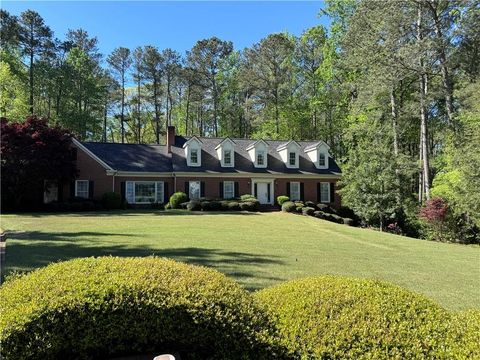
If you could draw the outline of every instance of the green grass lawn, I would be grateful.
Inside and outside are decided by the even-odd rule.
[[[11,232],[7,245],[6,265],[8,271],[18,270],[23,271],[47,265],[51,262],[79,257],[107,255],[124,256],[143,256],[154,255],[174,258],[181,261],[213,267],[233,277],[250,290],[260,289],[285,280],[319,274],[334,274],[387,280],[428,296],[450,309],[480,308],[480,247],[430,242],[364,229],[354,228],[308,217],[282,213],[240,214],[173,212],[151,212],[131,211],[125,212],[102,213],[3,215],[1,226]]]

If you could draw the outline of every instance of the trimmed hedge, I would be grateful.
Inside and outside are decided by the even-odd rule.
[[[121,207],[122,199],[120,194],[113,192],[108,192],[102,195],[102,204],[104,208],[108,210],[115,209],[120,209]]]
[[[183,192],[174,192],[176,193],[172,194],[169,200],[170,207],[173,209],[179,209],[181,204],[187,202],[188,200],[188,196]]]
[[[277,197],[277,202],[279,206],[282,206],[286,201],[290,201],[290,198],[287,196],[282,195]]]
[[[296,210],[296,205],[295,203],[291,201],[287,201],[282,204],[282,211],[285,212],[295,212]]]
[[[451,332],[450,343],[452,343],[454,348],[453,353],[457,359],[480,359],[480,310],[468,310],[453,315],[452,323],[453,331]]]
[[[259,204],[258,200],[253,200],[249,201],[244,201],[239,203],[239,206],[241,210],[246,211],[254,212],[259,210]]]
[[[178,351],[182,358],[253,359],[282,358],[282,353],[274,344],[275,326],[250,295],[236,283],[215,270],[158,258],[125,258],[105,257],[79,259],[51,265],[5,283],[0,289],[0,327],[1,357],[5,359],[47,359],[106,358],[120,355],[170,351]]]
[[[280,342],[289,349],[292,358],[313,359],[416,359],[448,358],[456,352],[452,341],[447,341],[450,316],[448,312],[426,298],[394,285],[378,281],[327,276],[291,281],[259,292],[255,295],[268,309],[271,315],[275,317],[281,334]]]
[[[194,200],[192,200],[188,202],[186,206],[186,209],[190,211],[198,211],[202,210],[202,206],[200,201]]]
[[[302,214],[308,216],[313,216],[315,211],[316,210],[312,207],[309,207],[307,206],[302,208]]]
[[[240,198],[241,201],[248,201],[257,200],[254,195],[248,194],[243,194],[245,195],[241,195]]]

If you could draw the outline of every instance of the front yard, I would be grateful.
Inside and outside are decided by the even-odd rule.
[[[213,267],[234,278],[250,290],[257,290],[289,279],[321,274],[332,274],[381,279],[389,281],[428,296],[447,308],[455,310],[480,307],[480,247],[430,242],[341,225],[313,218],[282,213],[196,213],[181,211],[156,212],[128,211],[116,212],[65,214],[35,214],[3,215],[1,227],[11,232],[7,241],[6,267],[8,271],[24,271],[47,265],[51,262],[79,257],[107,255],[124,256],[164,256],[191,263]]]

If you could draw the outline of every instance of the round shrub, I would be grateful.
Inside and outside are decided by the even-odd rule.
[[[328,213],[335,213],[335,212],[329,205],[321,203],[318,203],[317,206],[317,208],[321,211]]]
[[[188,201],[188,196],[183,192],[174,192],[176,193],[172,194],[169,200],[169,203],[173,209],[179,209],[181,204]]]
[[[259,292],[255,295],[269,310],[276,319],[280,332],[280,342],[290,350],[292,358],[313,359],[422,359],[445,358],[451,346],[445,343],[447,336],[449,313],[427,298],[396,286],[384,282],[331,276],[323,276],[292,281]]]
[[[302,208],[302,214],[308,216],[313,216],[315,211],[316,210],[312,207],[309,207],[307,206]]]
[[[314,202],[310,201],[306,201],[305,204],[305,206],[309,207],[316,208],[316,204]]]
[[[182,358],[236,358],[277,358],[273,338],[275,327],[251,296],[236,283],[217,271],[160,258],[125,258],[105,257],[79,259],[51,265],[6,283],[0,288],[0,325],[1,357],[7,359],[49,359],[106,358],[128,354],[159,353],[173,349],[179,352]]]
[[[315,211],[314,214],[315,217],[321,219],[325,219],[325,213],[322,211]]]
[[[200,201],[201,210],[206,211],[210,211],[212,210],[211,206],[211,202],[209,201],[202,201],[201,203]]]
[[[187,203],[186,209],[190,211],[198,211],[202,210],[202,206],[200,201],[194,200],[192,200]]]
[[[240,209],[244,211],[248,211],[253,212],[258,211],[259,207],[259,202],[257,201],[247,201],[239,203]]]
[[[220,209],[223,211],[229,211],[229,201],[227,200],[223,200],[221,201],[220,202]]]
[[[211,211],[218,211],[222,210],[222,205],[220,201],[212,200],[214,201],[211,201],[210,205]]]
[[[122,200],[120,195],[114,192],[108,192],[102,195],[102,204],[104,208],[108,210],[115,209],[120,209]]]
[[[167,203],[165,206],[165,210],[168,210],[172,208],[170,203]]]
[[[180,206],[181,209],[187,209],[187,206],[189,202],[187,201],[188,202],[181,203]]]
[[[240,209],[240,204],[238,202],[234,201],[230,202],[228,202],[228,210],[231,211],[239,211]]]
[[[343,224],[344,223],[343,218],[335,214],[331,214],[331,219],[332,219],[331,221],[341,224]]]
[[[291,201],[287,201],[282,204],[282,211],[285,212],[291,213],[296,211],[296,207],[295,203]]]
[[[354,220],[350,218],[343,218],[343,223],[346,225],[350,226],[354,226]]]
[[[287,196],[285,196],[281,195],[283,196],[278,196],[277,198],[277,202],[279,206],[282,206],[284,202],[289,201],[290,201],[289,197]]]
[[[248,201],[257,200],[254,195],[248,194],[243,194],[245,195],[241,195],[240,198],[241,201]]]

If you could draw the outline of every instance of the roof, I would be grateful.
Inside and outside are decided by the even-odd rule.
[[[216,149],[226,138],[218,138],[198,137],[202,144],[201,167],[188,167],[186,161],[184,145],[192,137],[175,136],[175,142],[171,147],[171,154],[168,154],[166,145],[153,145],[81,142],[85,147],[115,170],[120,171],[143,172],[167,172],[216,173],[239,173],[278,174],[282,173],[291,174],[340,174],[341,170],[333,158],[329,157],[329,169],[317,169],[305,152],[305,148],[311,148],[317,145],[319,141],[296,141],[300,147],[299,156],[299,169],[287,168],[276,149],[289,142],[284,140],[262,140],[268,147],[266,168],[255,168],[251,160],[247,149],[255,142],[251,139],[230,138],[235,144],[234,167],[222,167],[217,155]]]

